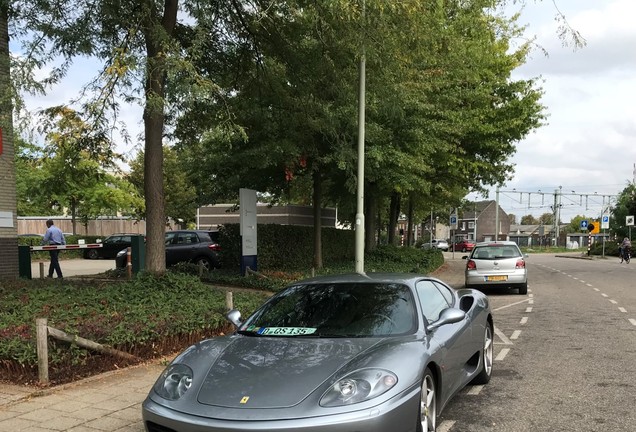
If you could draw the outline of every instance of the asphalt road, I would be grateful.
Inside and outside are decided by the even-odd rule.
[[[99,259],[95,260],[83,259],[63,259],[60,261],[63,277],[81,276],[99,274],[111,269],[115,269],[115,259]],[[40,264],[43,263],[43,270],[42,277],[48,276],[49,260],[38,260],[31,263],[32,279],[41,278]]]
[[[636,411],[633,405],[636,400],[636,287],[633,282],[636,275],[636,261],[629,264],[619,264],[616,258],[593,260],[558,258],[553,255],[532,255],[528,258],[529,276],[529,291],[527,296],[505,291],[487,290],[494,313],[496,330],[493,377],[489,385],[469,387],[461,391],[445,409],[438,426],[439,432],[532,431],[636,431]]]

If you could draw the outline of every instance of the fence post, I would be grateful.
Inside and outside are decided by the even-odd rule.
[[[39,265],[40,279],[44,279],[45,271],[44,262],[39,262]]]
[[[131,247],[128,247],[127,250],[127,265],[126,263],[127,278],[130,279],[132,278],[132,260]]]
[[[232,310],[234,309],[233,302],[233,293],[230,291],[229,290],[226,294],[226,306],[228,311]]]
[[[43,384],[49,384],[48,363],[48,331],[47,318],[38,318],[36,321],[36,336],[38,363],[38,370],[39,382]]]

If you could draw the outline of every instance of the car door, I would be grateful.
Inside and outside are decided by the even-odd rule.
[[[433,330],[429,334],[432,344],[440,346],[444,353],[442,368],[444,372],[444,397],[448,397],[457,391],[466,381],[466,376],[464,370],[464,365],[471,355],[470,350],[471,331],[469,320],[466,318],[457,323],[444,325]],[[453,296],[450,291],[443,293],[439,289],[448,289],[430,280],[422,280],[417,283],[416,289],[424,316],[429,324],[435,323],[443,310],[451,307]]]
[[[198,238],[194,232],[175,232],[166,234],[166,265],[173,265],[180,262],[187,262],[191,261],[196,253],[196,249],[199,243]]]

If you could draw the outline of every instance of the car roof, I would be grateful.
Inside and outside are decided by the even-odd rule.
[[[489,241],[487,242],[482,242],[476,243],[476,246],[509,246],[511,245],[518,246],[516,242],[510,241]]]
[[[352,273],[333,275],[319,276],[303,280],[297,283],[301,284],[328,283],[367,283],[371,282],[390,283],[400,283],[408,285],[412,285],[417,281],[422,279],[435,280],[444,283],[438,279],[423,274],[411,273],[379,273],[372,272],[363,274],[357,273]]]

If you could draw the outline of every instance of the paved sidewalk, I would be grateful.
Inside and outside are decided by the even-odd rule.
[[[45,432],[56,431],[89,432],[109,431],[120,432],[144,432],[141,416],[141,404],[165,365],[158,361],[103,374],[70,384],[45,389],[0,384],[0,432]],[[461,258],[462,254],[456,253],[454,260],[451,253],[445,253],[446,263],[431,275],[457,288],[463,287],[463,271],[465,263]]]

